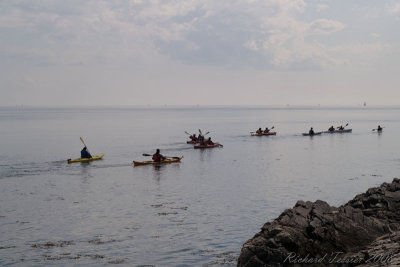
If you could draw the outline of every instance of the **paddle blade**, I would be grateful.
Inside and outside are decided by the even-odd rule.
[[[141,154],[144,156],[151,156],[153,155],[147,154]]]
[[[203,135],[200,129],[199,128],[199,132],[202,136]]]
[[[86,146],[86,145],[82,137],[80,137],[80,139],[84,146]]]
[[[183,131],[188,135],[192,135],[186,131]]]
[[[210,133],[208,132],[204,134],[204,136]]]
[[[273,125],[271,129],[270,127],[271,130],[275,128],[274,127]]]

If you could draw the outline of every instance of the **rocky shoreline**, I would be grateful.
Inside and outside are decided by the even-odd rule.
[[[238,261],[238,267],[267,266],[322,266],[326,265],[333,266],[387,266],[400,265],[400,179],[395,178],[391,183],[384,183],[379,187],[371,188],[365,193],[358,195],[352,200],[340,207],[334,207],[323,201],[310,202],[298,201],[292,209],[285,210],[278,218],[271,222],[267,222],[257,234],[243,245]]]

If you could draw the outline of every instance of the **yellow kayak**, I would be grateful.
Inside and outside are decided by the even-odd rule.
[[[183,157],[182,155],[181,157],[167,158],[166,160],[157,162],[153,161],[133,161],[134,166],[144,165],[155,164],[162,164],[167,163],[180,162]]]
[[[89,162],[94,160],[98,160],[102,159],[102,158],[104,155],[104,153],[99,155],[94,156],[91,158],[82,158],[72,159],[68,159],[68,163],[86,162]]]

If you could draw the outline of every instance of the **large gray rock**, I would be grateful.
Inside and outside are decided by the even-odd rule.
[[[347,266],[353,266],[372,263],[367,261],[373,251],[373,247],[383,242],[379,243],[377,238],[384,237],[386,243],[394,242],[400,236],[392,233],[400,230],[400,180],[395,178],[391,184],[385,183],[377,188],[371,188],[365,193],[357,196],[346,204],[337,208],[330,205],[323,201],[310,202],[298,201],[292,209],[286,209],[276,220],[267,223],[262,227],[261,231],[243,245],[238,261],[238,266],[242,267],[259,266],[287,266],[298,265],[316,266],[332,264]],[[392,251],[396,251],[395,245]]]

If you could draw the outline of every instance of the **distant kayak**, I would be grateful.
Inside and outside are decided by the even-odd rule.
[[[264,133],[259,134],[255,132],[250,132],[251,136],[265,136],[274,135],[278,134],[276,132],[272,132]]]
[[[147,165],[163,164],[168,163],[180,162],[183,157],[182,155],[181,157],[171,158],[167,158],[166,160],[157,162],[155,161],[133,161],[134,166]]]
[[[314,134],[304,133],[301,134],[304,136],[309,136],[320,135],[323,133],[321,132],[315,132]]]
[[[201,149],[212,148],[216,147],[220,147],[224,146],[217,142],[211,145],[195,145],[194,148],[197,149]]]
[[[100,160],[104,156],[104,152],[103,154],[99,154],[101,155],[94,156],[90,158],[82,158],[72,159],[68,159],[68,163],[73,163],[84,162],[88,162],[96,160]]]
[[[352,129],[343,129],[345,130],[341,130],[327,131],[322,132],[324,133],[347,133],[352,132]]]

